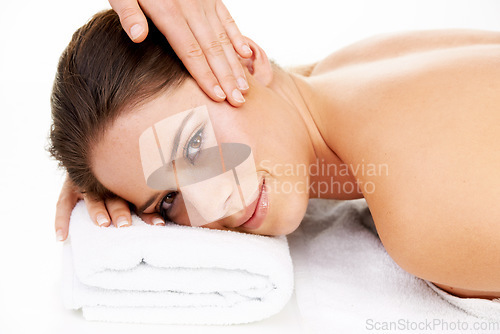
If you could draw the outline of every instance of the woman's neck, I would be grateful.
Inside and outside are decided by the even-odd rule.
[[[310,162],[310,182],[311,186],[309,194],[310,198],[351,199],[362,197],[362,193],[356,190],[351,190],[352,186],[356,188],[356,181],[349,168],[340,158],[332,148],[332,143],[328,143],[318,124],[326,122],[328,113],[332,112],[318,95],[313,86],[305,77],[283,70],[278,69],[274,71],[274,78],[269,88],[273,89],[276,93],[286,100],[301,117],[307,130],[309,142],[303,144],[311,147]]]

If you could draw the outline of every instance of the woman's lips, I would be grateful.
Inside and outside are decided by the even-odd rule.
[[[258,198],[253,202],[251,206],[246,208],[253,208],[253,211],[251,215],[246,221],[244,220],[240,226],[250,230],[259,228],[262,224],[267,214],[268,209],[269,205],[268,200],[268,194],[266,188],[265,181],[265,177],[260,188],[260,192]]]

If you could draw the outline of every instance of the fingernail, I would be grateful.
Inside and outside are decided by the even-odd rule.
[[[238,89],[234,89],[232,93],[232,96],[236,101],[241,103],[245,102],[245,100],[242,94]]]
[[[108,223],[109,223],[109,221],[107,217],[103,214],[99,214],[96,218],[96,220],[99,226],[102,226]]]
[[[61,230],[57,230],[56,233],[56,240],[58,241],[62,241],[64,240],[63,231]]]
[[[249,87],[247,81],[243,78],[241,77],[237,79],[237,82],[239,89],[244,90],[248,89]]]
[[[154,218],[152,221],[154,225],[159,226],[163,226],[165,225],[164,221],[160,218]]]
[[[135,24],[135,25],[131,27],[130,32],[131,36],[133,40],[137,39],[143,32],[144,31],[143,27],[139,24]]]
[[[122,227],[129,224],[128,220],[127,219],[127,218],[122,216],[122,217],[117,218],[117,227]]]
[[[214,87],[214,91],[217,96],[222,99],[225,99],[226,97],[226,96],[222,89],[219,85],[217,85]]]
[[[243,51],[247,54],[250,55],[252,54],[252,52],[251,48],[247,45],[246,44],[242,46]]]

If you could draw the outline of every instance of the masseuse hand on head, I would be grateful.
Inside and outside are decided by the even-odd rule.
[[[108,227],[112,224],[116,227],[125,227],[131,225],[131,213],[127,202],[120,198],[102,201],[103,200],[95,200],[89,196],[81,193],[71,180],[67,174],[56,206],[56,214],[55,223],[56,237],[58,241],[63,241],[67,238],[69,226],[69,222],[72,211],[79,199],[83,199],[85,203],[90,216],[95,224],[102,227]],[[151,225],[166,225],[159,214],[155,213],[149,214],[141,214],[140,217],[143,221]]]
[[[137,43],[142,42],[148,34],[148,27],[145,15],[147,15],[164,35],[189,72],[206,94],[215,101],[222,101],[227,98],[228,102],[235,107],[239,106],[245,101],[242,94],[248,87],[244,71],[238,57],[248,58],[252,56],[252,52],[248,44],[242,35],[227,9],[221,0],[108,0],[111,6],[119,16],[122,26],[132,40]]]

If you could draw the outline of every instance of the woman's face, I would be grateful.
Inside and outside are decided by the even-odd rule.
[[[139,213],[162,212],[172,221],[179,224],[229,230],[266,235],[283,235],[291,233],[298,227],[305,213],[309,197],[307,169],[311,155],[307,131],[300,115],[292,105],[274,90],[253,80],[244,105],[237,109],[230,106],[227,102],[219,103],[211,101],[192,79],[187,79],[181,86],[170,93],[161,93],[146,103],[128,109],[111,125],[92,151],[92,168],[96,177],[105,187],[134,205]],[[259,226],[241,225],[254,213],[259,197],[267,197],[268,207],[258,211],[264,218]],[[262,185],[265,181],[265,191],[261,194]],[[238,161],[231,166],[231,160]]]

